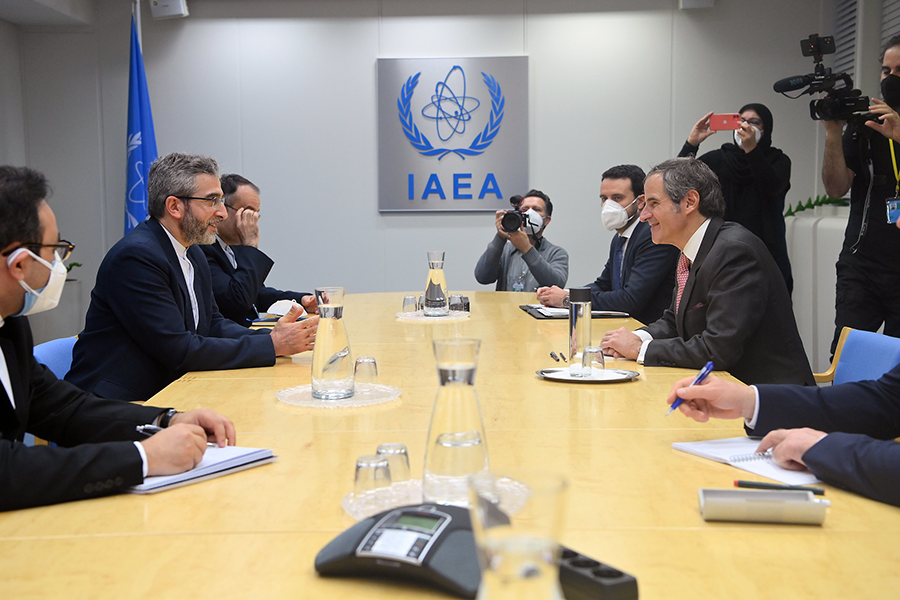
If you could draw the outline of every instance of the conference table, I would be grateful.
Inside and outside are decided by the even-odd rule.
[[[638,371],[634,381],[605,384],[576,384],[542,380],[534,371],[557,366],[549,352],[568,352],[567,320],[536,320],[518,308],[535,300],[532,293],[470,292],[471,316],[463,321],[415,322],[397,319],[404,293],[348,294],[343,315],[354,356],[376,357],[380,382],[402,388],[399,399],[370,407],[322,409],[286,405],[275,398],[278,390],[310,382],[311,352],[279,359],[274,367],[188,373],[159,393],[149,403],[186,410],[207,406],[229,416],[237,425],[239,446],[272,448],[279,458],[275,463],[153,495],[123,495],[0,514],[0,598],[448,598],[443,592],[401,582],[318,577],[312,564],[319,549],[355,522],[341,507],[341,499],[352,490],[355,460],[385,442],[401,442],[409,448],[413,477],[421,477],[426,433],[438,384],[431,340],[446,337],[472,337],[482,339],[476,382],[492,468],[526,466],[563,473],[571,482],[560,543],[637,577],[641,598],[883,598],[900,596],[900,510],[827,485],[825,497],[832,502],[823,526],[704,522],[698,510],[698,488],[731,488],[734,479],[763,479],[725,465],[673,450],[672,443],[743,435],[742,422],[726,421],[698,424],[677,413],[666,417],[665,397],[674,381],[696,374],[693,370],[642,366],[630,361],[611,361],[606,366]],[[594,341],[609,329],[637,325],[630,319],[593,319]]]

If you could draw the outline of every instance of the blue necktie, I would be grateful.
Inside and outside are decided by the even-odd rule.
[[[627,238],[617,234],[615,242],[615,246],[613,256],[613,263],[612,282],[613,290],[619,290],[623,288],[622,280],[623,248]]]

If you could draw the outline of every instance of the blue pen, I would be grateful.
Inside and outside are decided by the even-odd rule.
[[[702,369],[691,383],[689,387],[702,383],[709,374],[713,371],[714,367],[713,361],[709,361]],[[667,416],[677,409],[683,403],[683,398],[677,397],[665,415]]]

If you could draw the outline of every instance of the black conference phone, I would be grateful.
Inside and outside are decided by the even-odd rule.
[[[446,505],[423,504],[395,508],[364,519],[336,537],[319,552],[315,560],[315,568],[321,576],[394,578],[410,580],[442,589],[461,598],[475,599],[480,581],[480,571],[468,509]],[[566,600],[634,600],[638,599],[637,582],[634,577],[563,547],[560,558],[560,583]],[[507,518],[497,510],[495,517],[499,523]]]

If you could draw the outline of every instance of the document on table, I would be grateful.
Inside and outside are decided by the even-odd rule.
[[[809,470],[796,471],[783,468],[770,456],[756,454],[756,449],[759,445],[759,440],[746,437],[737,437],[724,439],[693,442],[674,443],[672,448],[711,460],[725,464],[790,485],[807,485],[821,482]]]
[[[569,308],[563,308],[549,307],[539,304],[532,304],[528,306],[536,310],[547,317],[568,317],[569,313]],[[592,310],[592,317],[616,317],[627,318],[629,313],[618,311],[614,311]]]
[[[234,446],[227,446],[223,448],[214,447],[208,447],[200,463],[191,470],[175,475],[147,477],[142,484],[134,486],[128,489],[128,493],[143,494],[154,493],[198,482],[273,462],[276,458],[271,450],[265,449]]]

